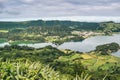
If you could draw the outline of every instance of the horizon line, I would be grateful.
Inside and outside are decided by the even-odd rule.
[[[73,21],[86,22],[103,22],[107,21],[120,22],[120,16],[64,16],[66,17],[62,16],[64,17],[48,17],[34,18],[11,18],[13,19],[10,18],[6,19],[8,18],[4,19],[0,19],[0,22],[19,22],[26,21],[39,20],[45,20],[43,21],[53,20],[66,21]]]

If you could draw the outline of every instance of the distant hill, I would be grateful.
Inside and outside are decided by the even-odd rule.
[[[0,29],[4,29],[17,28],[24,28],[32,26],[32,27],[35,26],[43,26],[41,27],[47,26],[51,26],[49,27],[56,26],[61,26],[62,28],[62,26],[66,27],[70,27],[70,26],[74,28],[76,28],[76,27],[80,29],[90,30],[88,29],[92,30],[96,30],[99,26],[99,23],[89,22],[82,22],[68,21],[59,21],[55,20],[53,21],[49,21],[37,20],[35,21],[31,21],[17,22],[0,22]]]
[[[113,21],[103,22],[98,22],[100,23],[94,22],[84,22],[70,21],[66,21],[52,20],[48,21],[38,20],[32,20],[34,21],[29,21],[15,22],[0,22],[0,29],[8,29],[17,28],[21,28],[36,27],[41,27],[39,26],[44,27],[54,27],[59,26],[61,28],[69,28],[77,30],[101,30],[107,32],[111,31],[114,32],[119,32],[120,30],[120,23],[114,23]]]

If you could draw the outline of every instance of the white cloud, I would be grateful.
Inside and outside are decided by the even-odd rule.
[[[84,0],[47,0],[49,1],[43,0],[0,0],[0,18],[4,19],[5,18],[29,18],[48,17],[71,16],[120,16],[120,1],[118,0],[86,0],[88,1]]]

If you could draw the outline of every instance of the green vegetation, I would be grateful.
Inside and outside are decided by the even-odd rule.
[[[108,44],[100,45],[96,47],[96,51],[103,55],[109,55],[110,53],[117,52],[120,48],[119,44],[115,43],[112,43]]]
[[[4,48],[0,48],[0,78],[4,80],[40,80],[38,79],[45,80],[109,80],[113,80],[113,77],[115,80],[119,80],[120,78],[119,76],[120,72],[120,58],[115,57],[111,55],[106,56],[100,55],[98,56],[95,51],[87,53],[81,53],[68,50],[61,51],[53,47],[49,46],[47,46],[43,48],[36,49],[31,47],[23,46],[11,45],[13,46],[5,46]]]
[[[72,29],[76,29],[91,30],[96,30],[96,28],[100,26],[99,25],[98,23],[86,22],[82,22],[68,21],[60,21],[54,20],[56,21],[49,21],[38,20],[34,21],[30,21],[18,22],[0,22],[0,28],[3,29],[19,28],[24,28],[32,26],[36,26],[49,27],[53,27],[58,26],[62,27],[63,30],[65,30],[63,28],[68,29],[68,28]]]
[[[111,22],[104,22],[99,25],[101,25],[100,30],[104,31],[104,33],[108,35],[112,34],[112,32],[120,32],[120,24],[119,23],[115,23],[110,21]]]
[[[7,30],[0,30],[0,33],[7,33],[9,31]]]
[[[27,43],[31,42],[29,43],[34,43],[38,42],[39,43],[46,42],[50,42],[54,43],[61,44],[68,41],[81,41],[85,39],[83,37],[79,35],[75,35],[71,34],[72,33],[68,30],[67,32],[63,27],[63,29],[58,27],[52,27],[54,28],[46,27],[30,27],[28,28],[24,28],[26,29],[17,28],[9,30],[9,32],[7,33],[1,33],[0,36],[2,38],[6,38],[8,42],[15,44],[24,42],[22,43]]]
[[[6,40],[14,43],[19,42],[37,42],[41,43],[44,42],[50,42],[58,44],[61,44],[65,42],[74,41],[81,41],[88,37],[95,35],[106,34],[106,35],[110,35],[114,32],[119,32],[120,30],[120,25],[119,23],[109,22],[94,23],[92,22],[83,22],[67,21],[48,21],[39,20],[35,21],[31,21],[17,22],[0,22],[0,38],[5,38]]]
[[[31,43],[50,42],[58,44],[61,44],[65,42],[74,41],[81,41],[88,37],[95,35],[99,35],[103,34],[110,35],[115,32],[120,32],[120,25],[119,23],[109,22],[96,23],[90,22],[84,22],[64,21],[46,21],[38,20],[36,21],[15,22],[0,22],[0,42],[8,42],[13,45],[9,46],[1,47],[0,50],[0,79],[3,80],[120,80],[120,75],[119,77],[120,71],[120,58],[111,55],[110,53],[115,52],[120,48],[118,44],[114,43],[97,46],[95,51],[92,51],[87,53],[77,52],[69,50],[64,50],[62,51],[50,46],[49,46],[42,48],[37,49],[32,47],[23,46],[19,46],[15,44],[26,43],[24,44]]]
[[[0,79],[5,80],[88,80],[92,77],[91,76],[85,73],[82,73],[81,76],[77,76],[79,75],[75,76],[77,77],[71,78],[69,76],[60,74],[59,72],[55,71],[50,67],[48,66],[50,65],[45,65],[39,62],[32,62],[28,60],[24,60],[12,61],[8,60],[10,61],[2,62],[0,64],[0,70],[1,74]]]
[[[3,43],[7,41],[6,39],[0,39],[0,43]]]
[[[31,44],[36,43],[38,42],[32,41],[25,41],[19,40],[21,41],[18,40],[16,41],[9,41],[9,43],[13,45],[24,44]]]
[[[44,28],[46,31],[46,27],[49,31],[50,28],[50,31],[55,29],[55,30],[59,28],[59,29],[63,31],[76,30],[94,30],[92,31],[100,30],[104,31],[108,30],[109,32],[109,30],[113,32],[119,32],[120,30],[120,24],[118,23],[114,23],[113,21],[105,22],[96,23],[94,22],[82,22],[68,21],[60,21],[56,20],[52,21],[53,20],[49,21],[38,20],[34,21],[30,21],[18,22],[0,22],[0,30],[1,28],[3,32],[3,30],[6,32],[11,29],[17,28],[21,29],[30,27],[30,26],[34,27],[32,26],[36,27],[40,26]]]

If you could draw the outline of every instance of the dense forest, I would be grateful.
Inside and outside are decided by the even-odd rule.
[[[83,22],[69,21],[60,21],[56,20],[52,21],[53,20],[49,21],[37,20],[35,21],[30,21],[16,22],[0,22],[0,29],[4,29],[19,28],[24,28],[34,26],[35,27],[36,26],[47,27],[51,27],[60,26],[62,28],[70,28],[74,29],[87,30],[106,30],[104,29],[109,30],[116,32],[120,31],[120,26],[119,28],[120,24],[120,23],[114,23],[113,21],[105,22],[97,22],[99,23],[95,22]]]
[[[47,27],[45,26],[53,27],[55,26],[68,27],[66,28],[71,27],[85,30],[96,30],[99,26],[99,24],[97,23],[85,22],[81,22],[67,21],[48,21],[38,20],[36,21],[31,21],[17,22],[0,22],[0,29],[4,29],[17,28],[24,28],[32,26],[38,26]]]

